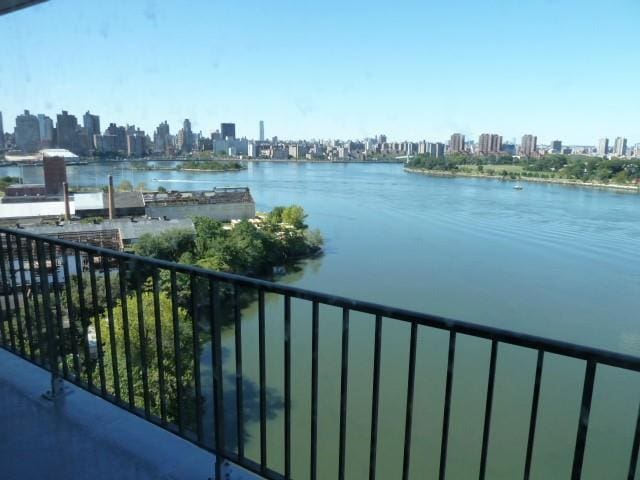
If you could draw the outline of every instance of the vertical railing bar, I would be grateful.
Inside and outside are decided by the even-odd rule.
[[[340,395],[340,413],[339,436],[339,451],[338,474],[339,480],[344,480],[345,476],[346,444],[347,403],[348,395],[348,371],[349,349],[349,308],[343,308],[342,315],[341,353],[341,372]]]
[[[79,360],[79,355],[77,342],[78,336],[76,321],[75,309],[72,296],[70,271],[68,261],[67,249],[65,248],[61,253],[63,261],[63,272],[65,283],[65,290],[67,302],[67,312],[68,316],[71,341],[71,348],[72,352],[75,377],[75,381],[79,383],[81,382],[81,370]]]
[[[537,419],[541,380],[543,370],[544,352],[543,350],[538,350],[535,376],[531,411],[527,445],[525,461],[524,480],[529,480],[531,467]]]
[[[9,269],[12,287],[16,325],[15,327],[17,336],[17,342],[19,350],[22,356],[25,356],[25,349],[24,338],[21,325],[22,321],[21,309],[19,307],[19,302],[17,288],[17,283],[14,259],[11,243],[9,241],[7,252],[9,263]],[[10,331],[13,339],[14,332],[13,322],[10,322]],[[14,236],[16,243],[16,247],[19,248],[18,241],[18,237]],[[40,336],[38,336],[38,345],[41,346]],[[33,273],[30,269],[30,276],[33,277]]]
[[[490,362],[488,382],[485,409],[481,454],[479,480],[485,480],[487,456],[489,442],[491,421],[493,397],[494,389],[498,344],[497,340],[493,340],[491,345]]]
[[[141,366],[141,371],[143,390],[143,404],[146,418],[149,419],[151,414],[150,409],[150,397],[148,376],[147,339],[144,318],[144,307],[142,295],[142,284],[140,272],[141,266],[134,264],[133,263],[136,302],[137,318],[139,342]]]
[[[630,460],[628,473],[627,478],[629,480],[634,480],[636,475],[637,464],[638,458],[638,454],[640,446],[640,408],[639,406],[636,422],[633,443],[631,451],[631,456]]]
[[[284,469],[285,473],[285,480],[290,480],[291,476],[291,298],[285,294],[284,301],[284,395],[284,410],[285,408],[284,417],[285,427],[284,431],[285,461]]]
[[[311,419],[310,472],[310,476],[311,480],[316,480],[317,476],[317,425],[318,403],[318,354],[319,320],[319,305],[318,301],[313,301],[312,308],[312,374],[311,397]]]
[[[106,378],[104,364],[104,359],[102,337],[98,298],[97,285],[94,262],[95,258],[93,254],[87,254],[89,265],[90,284],[92,300],[92,305],[94,312],[94,326],[96,333],[96,351],[98,360],[100,387],[101,395],[106,396],[107,392],[106,385]]]
[[[215,446],[216,456],[215,469],[216,479],[222,478],[222,470],[223,462],[226,457],[226,447],[224,427],[224,398],[223,385],[224,381],[223,374],[222,342],[221,338],[222,334],[222,319],[219,308],[219,284],[213,278],[209,278],[209,282],[211,310],[210,326],[212,337],[213,385],[215,426]]]
[[[184,435],[183,391],[182,380],[181,355],[180,348],[180,330],[178,310],[177,276],[175,270],[171,270],[170,276],[171,288],[172,311],[173,329],[174,363],[176,375],[177,416],[178,427],[180,435]]]
[[[42,324],[40,312],[40,308],[37,285],[39,276],[40,276],[35,266],[33,255],[33,244],[31,240],[25,239],[25,247],[27,254],[29,264],[30,274],[31,294],[33,299],[36,337],[38,344],[38,354],[41,363],[44,363],[41,353],[42,346],[46,343],[43,339],[42,334]],[[18,242],[18,238],[16,235],[16,243]]]
[[[244,459],[244,407],[242,355],[242,334],[241,315],[239,297],[239,288],[237,284],[233,284],[234,308],[234,323],[235,357],[236,391],[236,419],[238,455],[240,459]]]
[[[258,308],[259,364],[259,386],[260,390],[259,397],[260,421],[260,468],[263,475],[266,473],[267,465],[267,446],[266,423],[266,377],[265,328],[265,301],[264,290],[260,289],[258,292]]]
[[[88,323],[84,293],[84,281],[82,275],[82,270],[81,255],[79,250],[75,248],[75,259],[79,301],[80,318],[81,322],[83,339],[86,373],[88,390],[93,390],[93,371],[88,339]]]
[[[412,321],[411,327],[409,357],[409,366],[407,382],[407,393],[405,419],[405,428],[402,479],[408,480],[410,468],[411,443],[412,437],[412,419],[415,382],[416,357],[417,351],[417,342],[418,324]]]
[[[3,289],[4,304],[3,315],[0,319],[0,340],[3,346],[7,347],[7,333],[5,329],[5,322],[10,323],[12,313],[9,296],[9,292],[6,272],[4,252],[7,250],[9,241],[8,234],[2,233],[0,236],[0,277],[2,281]]]
[[[453,375],[454,370],[455,352],[456,332],[451,329],[449,337],[449,345],[447,367],[445,391],[445,404],[444,409],[440,457],[439,474],[439,479],[444,480],[446,475],[446,470],[447,454],[449,430],[450,415],[452,391]]]
[[[124,263],[126,260],[118,259],[119,273],[120,302],[121,308],[123,327],[125,355],[125,362],[127,381],[128,404],[130,409],[135,409],[135,396],[133,380],[131,344],[128,314],[128,301],[126,283],[126,271]]]
[[[382,325],[382,317],[379,313],[375,318],[374,355],[373,377],[372,398],[371,426],[370,441],[369,480],[375,480],[376,474],[377,443],[378,427],[379,405],[380,373],[381,349]]]
[[[572,480],[578,480],[581,478],[588,427],[595,376],[596,368],[596,362],[593,360],[588,360],[586,365],[585,376],[580,412],[579,423],[574,453],[572,473]]]
[[[40,273],[40,284],[42,295],[42,299],[44,318],[46,328],[47,350],[47,361],[49,364],[50,370],[54,376],[57,376],[59,371],[57,357],[56,338],[56,334],[51,315],[50,295],[49,282],[46,263],[46,257],[44,251],[44,243],[40,240],[36,240],[36,254],[37,254]],[[52,393],[53,391],[53,383],[52,385]]]
[[[56,311],[56,322],[59,334],[59,352],[62,366],[63,376],[65,379],[69,377],[69,371],[66,359],[64,326],[62,319],[62,313],[60,291],[60,287],[58,275],[58,267],[56,253],[56,246],[52,242],[49,246],[49,255],[51,263],[55,305]]]
[[[202,444],[204,436],[203,434],[202,413],[202,395],[200,369],[200,349],[199,330],[198,317],[197,294],[197,288],[195,276],[191,273],[189,276],[190,284],[190,288],[192,328],[192,341],[194,369],[195,398],[196,428],[198,442]]]
[[[154,267],[152,274],[152,281],[154,308],[154,315],[156,339],[157,360],[158,370],[159,392],[160,407],[161,421],[162,425],[166,425],[167,421],[166,391],[164,365],[164,350],[162,334],[162,328],[159,295],[160,297],[160,286],[158,269]]]
[[[29,356],[32,361],[35,361],[35,349],[33,339],[33,326],[32,322],[28,296],[28,291],[26,283],[26,277],[22,252],[22,243],[19,237],[15,236],[16,244],[16,253],[19,269],[21,284],[21,290],[22,294],[24,315],[27,333],[27,342],[29,346],[30,353]],[[33,272],[30,272],[30,276],[33,277]],[[38,341],[38,346],[41,344]]]
[[[119,368],[118,363],[115,329],[113,311],[113,294],[112,290],[110,269],[109,264],[109,260],[107,256],[102,256],[102,263],[105,286],[106,303],[110,345],[112,369],[113,374],[114,390],[115,395],[118,402],[122,401],[120,386]]]

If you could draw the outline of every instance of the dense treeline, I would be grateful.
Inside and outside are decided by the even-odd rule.
[[[434,157],[427,155],[421,155],[411,159],[408,163],[407,167],[446,171],[454,173],[458,171],[463,172],[469,167],[473,167],[475,172],[490,175],[514,176],[548,178],[558,178],[609,183],[624,184],[638,181],[640,177],[640,159],[634,158],[629,159],[596,157],[577,155],[548,154],[538,157],[513,157],[509,155],[493,155],[483,156],[461,155],[453,155],[441,157]],[[517,171],[499,168],[506,165],[519,167]]]
[[[269,275],[274,267],[302,257],[313,255],[320,251],[323,243],[322,236],[318,230],[310,230],[304,222],[306,215],[302,207],[296,205],[287,207],[275,207],[258,226],[246,220],[239,222],[230,229],[225,229],[223,223],[204,217],[196,217],[194,221],[196,232],[194,236],[191,231],[176,229],[159,234],[144,234],[135,246],[135,254],[199,266],[220,271],[259,276]]]
[[[244,168],[243,165],[238,162],[231,162],[209,161],[188,161],[176,167],[179,171],[181,169],[194,170],[221,171],[236,170],[240,170]]]

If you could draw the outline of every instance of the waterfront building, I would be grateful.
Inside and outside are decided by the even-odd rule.
[[[554,153],[561,153],[562,151],[562,142],[559,140],[555,140],[551,142],[551,152]]]
[[[598,145],[597,154],[601,156],[605,156],[608,154],[609,144],[609,139],[607,138],[601,138],[599,141]]]
[[[127,135],[127,155],[133,157],[138,157],[142,156],[145,152],[145,139],[144,132],[138,132],[140,133],[131,134]]]
[[[622,137],[618,137],[615,139],[614,148],[614,155],[620,157],[625,156],[627,151],[627,139]]]
[[[451,136],[449,146],[449,153],[459,153],[465,151],[465,136],[460,133],[455,133]]]
[[[78,121],[74,115],[70,115],[65,109],[62,113],[57,115],[56,128],[56,137],[58,148],[64,148],[73,152],[73,151],[77,149],[78,141]]]
[[[522,138],[520,148],[520,154],[527,156],[531,156],[535,154],[537,150],[537,136],[529,134],[525,134]]]
[[[236,132],[235,123],[221,123],[220,133],[223,140],[232,139],[232,140],[236,138]]]
[[[502,135],[485,133],[480,135],[478,145],[478,153],[483,154],[494,153],[498,153],[502,151]]]
[[[264,121],[260,120],[259,125],[259,139],[262,143],[263,142],[265,137],[264,130]]]
[[[79,146],[78,129],[78,125],[77,118],[73,115],[69,115],[68,112],[63,110],[62,113],[57,115],[56,129],[57,139],[57,147],[69,150],[75,153]]]
[[[100,134],[101,131],[100,126],[100,120],[98,115],[92,115],[88,110],[83,117],[83,125],[89,138],[93,138],[93,134]]]
[[[123,153],[125,152],[127,147],[126,138],[126,132],[125,127],[118,126],[114,123],[110,123],[109,127],[105,130],[105,135],[111,135],[115,137],[115,151]]]
[[[163,123],[159,124],[154,133],[153,147],[154,153],[166,153],[167,149],[170,144],[171,137],[170,133],[170,129],[168,124],[166,120]]]
[[[36,116],[30,114],[29,110],[24,110],[23,114],[16,117],[16,124],[14,132],[15,136],[15,142],[18,149],[27,152],[32,152],[37,151],[40,147],[40,129],[38,119]]]
[[[54,135],[54,131],[53,120],[49,117],[43,114],[38,114],[37,116],[39,125],[40,139],[40,143],[42,148],[49,148],[53,145]]]
[[[179,130],[177,135],[176,144],[177,149],[183,153],[187,153],[193,150],[193,133],[191,129],[191,123],[189,119],[185,119],[183,123],[183,128]]]

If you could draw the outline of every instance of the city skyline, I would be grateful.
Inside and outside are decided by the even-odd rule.
[[[486,131],[502,132],[506,140],[533,131],[543,145],[562,135],[565,144],[591,145],[603,135],[633,138],[640,97],[634,82],[638,70],[634,34],[640,6],[634,1],[621,1],[625,15],[614,25],[601,21],[599,2],[529,2],[516,8],[503,2],[480,5],[470,0],[426,6],[414,1],[399,7],[382,2],[339,4],[332,0],[321,6],[277,2],[268,6],[254,0],[243,4],[194,2],[187,9],[175,4],[133,3],[125,10],[112,3],[99,8],[67,0],[46,3],[0,18],[0,42],[4,64],[11,67],[0,70],[0,79],[5,95],[0,100],[6,123],[26,109],[52,117],[62,109],[81,115],[89,106],[104,118],[120,124],[129,121],[149,132],[163,119],[174,125],[190,117],[194,130],[208,134],[221,121],[233,120],[244,136],[252,137],[261,118],[269,124],[269,134],[285,138],[364,138],[382,131],[393,139],[448,138],[453,131],[474,139]],[[308,24],[331,17],[331,26],[310,35]],[[603,58],[616,67],[614,76],[608,69],[594,68],[593,58]],[[61,61],[60,52],[73,52],[73,62]],[[537,62],[520,63],[523,51]],[[274,22],[287,24],[287,28],[264,28]],[[425,18],[435,19],[427,30],[423,27]],[[599,36],[593,39],[592,30],[597,24]],[[353,16],[364,19],[354,27]]]
[[[328,140],[347,141],[358,141],[380,137],[384,139],[381,143],[389,141],[394,143],[430,141],[443,142],[447,145],[453,145],[455,151],[460,150],[460,145],[469,144],[476,144],[487,153],[500,151],[503,144],[522,146],[532,142],[525,150],[529,153],[536,150],[538,146],[552,147],[558,142],[565,146],[594,147],[601,153],[611,150],[620,156],[624,156],[629,149],[640,144],[620,136],[612,137],[608,136],[600,137],[591,143],[571,143],[557,139],[560,135],[553,136],[553,140],[539,142],[537,136],[529,133],[522,135],[519,141],[516,136],[508,136],[495,133],[480,133],[475,138],[459,132],[451,133],[444,138],[437,138],[430,136],[419,138],[388,138],[387,134],[381,133],[385,129],[378,129],[378,133],[356,138],[339,137],[325,138],[314,136],[307,138],[283,138],[275,135],[279,140],[287,142],[306,141],[324,141]],[[109,121],[109,126],[100,130],[101,115],[92,113],[90,108],[82,117],[83,122],[79,122],[80,116],[66,110],[62,110],[58,113],[53,113],[51,117],[64,120],[68,117],[75,117],[75,126],[85,128],[90,137],[94,134],[104,134],[111,133],[110,128],[117,125],[121,128],[135,129],[136,133],[144,133],[152,138],[158,127],[172,127],[168,121],[155,122],[155,127],[146,130],[132,122]],[[249,133],[236,135],[237,122],[221,122],[209,130],[196,132],[191,129],[191,119],[187,118],[179,122],[184,128],[175,130],[177,136],[186,128],[190,135],[201,134],[203,138],[212,138],[217,137],[223,139],[227,137],[257,141],[270,141],[264,134],[265,120],[258,120],[258,133],[255,137]],[[35,116],[39,122],[40,137],[42,141],[51,141],[51,130],[58,125],[48,115],[24,109],[15,117],[13,130],[22,116],[29,114]],[[486,136],[495,137],[486,141],[493,143],[485,148],[481,147]],[[615,147],[610,148],[610,138],[615,138],[616,142]],[[232,134],[226,136],[224,131],[225,127],[229,128]],[[4,113],[0,109],[0,128]],[[4,133],[12,133],[5,126]],[[44,131],[48,132],[45,137]]]

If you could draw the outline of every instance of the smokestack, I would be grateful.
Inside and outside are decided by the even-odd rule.
[[[109,175],[108,179],[109,183],[108,188],[109,215],[109,219],[112,220],[115,218],[115,202],[114,193],[113,176]]]
[[[62,185],[63,189],[63,193],[65,212],[65,221],[69,221],[71,216],[70,211],[69,191],[67,182],[63,182]]]

